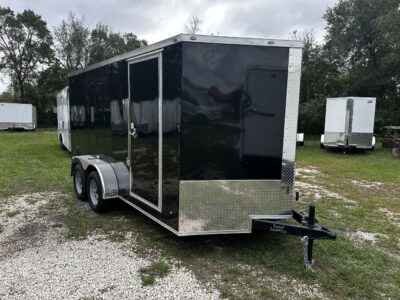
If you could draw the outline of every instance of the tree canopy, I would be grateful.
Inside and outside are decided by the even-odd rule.
[[[25,85],[32,82],[40,70],[44,65],[48,64],[53,56],[53,51],[51,47],[53,43],[51,34],[47,27],[46,23],[41,17],[30,10],[25,10],[21,13],[16,14],[9,8],[0,7],[0,54],[0,63],[1,69],[6,71],[9,75],[16,89],[20,94],[23,99],[25,95]]]
[[[326,35],[324,41],[319,42],[315,39],[313,31],[309,30],[301,33],[296,31],[291,34],[291,38],[304,40],[300,101],[299,131],[316,134],[323,132],[326,98],[342,96],[368,96],[377,98],[376,129],[380,130],[384,125],[400,125],[400,7],[399,0],[340,0],[337,4],[329,8],[322,17],[326,23]],[[5,72],[10,76],[14,92],[20,99],[27,98],[41,106],[43,111],[48,107],[55,104],[55,92],[66,85],[68,72],[75,70],[125,52],[147,45],[147,41],[139,39],[134,33],[114,32],[108,25],[98,22],[94,28],[89,28],[84,19],[77,17],[71,13],[53,31],[53,36],[42,18],[31,10],[15,13],[11,9],[0,6],[0,71]],[[201,20],[193,16],[184,27],[188,33],[195,34],[200,31]],[[8,99],[10,94],[3,95]]]
[[[341,0],[338,4],[328,9],[324,15],[327,33],[325,38],[325,42],[319,45],[308,35],[303,36],[304,44],[304,54],[301,91],[301,102],[299,126],[302,131],[313,133],[321,133],[323,128],[325,97],[348,96],[368,96],[377,98],[376,130],[380,130],[385,125],[400,124],[400,5],[398,0],[368,0]]]

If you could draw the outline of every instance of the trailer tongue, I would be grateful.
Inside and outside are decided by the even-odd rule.
[[[304,265],[308,268],[312,268],[314,262],[312,258],[313,256],[313,242],[317,239],[321,239],[336,240],[336,234],[325,227],[319,224],[315,217],[316,211],[314,205],[310,204],[308,213],[300,212],[292,209],[292,219],[299,223],[301,225],[291,224],[286,222],[264,219],[259,219],[253,220],[253,229],[258,230],[264,230],[287,235],[301,236],[301,239],[304,244]]]

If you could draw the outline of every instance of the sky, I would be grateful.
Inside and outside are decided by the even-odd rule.
[[[41,16],[47,23],[51,30],[68,16],[68,12],[72,12],[79,17],[84,17],[87,25],[92,28],[99,22],[109,25],[115,31],[132,32],[142,39],[146,39],[150,44],[183,32],[191,17],[196,16],[202,21],[200,28],[202,34],[208,34],[232,36],[287,39],[293,30],[303,31],[312,29],[318,41],[322,41],[325,33],[325,24],[322,17],[327,8],[335,5],[339,0],[95,0],[0,0],[0,6],[8,6],[17,13],[29,8]],[[7,77],[0,74],[0,92],[4,91],[8,84]]]

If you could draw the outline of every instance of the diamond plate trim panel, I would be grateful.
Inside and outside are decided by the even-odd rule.
[[[285,183],[288,190],[292,196],[289,201],[293,202],[293,190],[295,175],[295,162],[296,140],[298,116],[300,87],[301,72],[302,52],[302,48],[290,48],[289,53],[288,75],[287,90],[285,116],[285,122],[282,163],[282,173],[281,180]],[[291,207],[292,203],[286,203]]]
[[[72,158],[78,159],[81,163],[83,169],[86,170],[89,166],[93,166],[97,171],[101,180],[102,185],[103,189],[103,199],[115,198],[119,196],[119,191],[117,178],[113,169],[111,165],[103,160],[94,156],[90,155],[85,155],[81,156],[76,156]]]
[[[346,136],[345,132],[325,132],[324,137],[324,145],[327,146],[338,146],[338,144],[344,145],[345,143],[345,136]]]
[[[222,233],[231,231],[244,232],[251,232],[251,216],[256,216],[258,217],[284,214],[291,210],[291,195],[287,194],[287,187],[278,180],[212,180],[208,181],[180,181],[180,188],[179,217],[179,233],[183,234],[187,234],[195,232],[220,232]]]
[[[349,144],[351,145],[355,144],[357,148],[370,148],[374,145],[372,143],[373,137],[373,133],[362,133],[352,132],[349,137]]]

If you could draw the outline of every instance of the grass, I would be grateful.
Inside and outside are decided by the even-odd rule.
[[[157,262],[153,262],[150,266],[139,269],[140,277],[141,275],[142,284],[143,286],[147,286],[152,285],[154,284],[157,278],[162,278],[168,275],[170,268],[168,264],[163,261],[155,261]]]
[[[70,165],[69,155],[67,152],[59,151],[57,140],[57,131],[12,132],[4,131],[0,133],[0,164],[1,168],[0,185],[0,194],[7,195],[18,193],[46,191],[53,190],[60,190],[64,191],[70,189],[69,183]]]
[[[320,150],[318,141],[306,141],[306,145],[297,149],[297,166],[303,168],[317,168],[322,174],[314,179],[301,178],[302,181],[317,185],[339,194],[352,202],[347,202],[327,196],[317,200],[312,197],[300,198],[304,203],[297,203],[298,208],[305,209],[308,202],[316,202],[318,220],[338,234],[338,241],[316,241],[314,255],[316,262],[313,273],[302,268],[302,245],[298,238],[261,232],[256,232],[250,235],[211,236],[178,238],[150,220],[121,202],[116,202],[112,210],[104,215],[93,214],[86,203],[74,199],[70,175],[70,159],[67,153],[58,149],[56,131],[37,131],[33,132],[0,132],[0,165],[3,171],[0,180],[0,197],[16,194],[43,191],[61,191],[67,195],[55,203],[51,203],[42,213],[60,216],[57,221],[67,226],[69,239],[84,238],[95,231],[107,234],[111,239],[122,240],[129,231],[135,239],[135,251],[146,256],[151,252],[161,254],[164,260],[180,261],[181,265],[193,271],[200,280],[211,282],[220,290],[223,297],[234,299],[255,299],[266,298],[277,299],[290,297],[308,298],[307,294],[298,291],[318,288],[324,296],[335,299],[363,299],[397,298],[400,293],[400,225],[396,220],[390,219],[384,210],[400,215],[400,160],[394,160],[388,150],[377,147],[376,151],[346,156],[339,152]],[[163,273],[168,265],[157,261],[147,269],[142,270],[143,284],[149,284]],[[349,239],[347,233],[359,231],[386,234],[373,243],[355,243]],[[384,183],[380,187],[369,189],[357,185],[353,180]],[[62,209],[69,212],[61,214]]]

